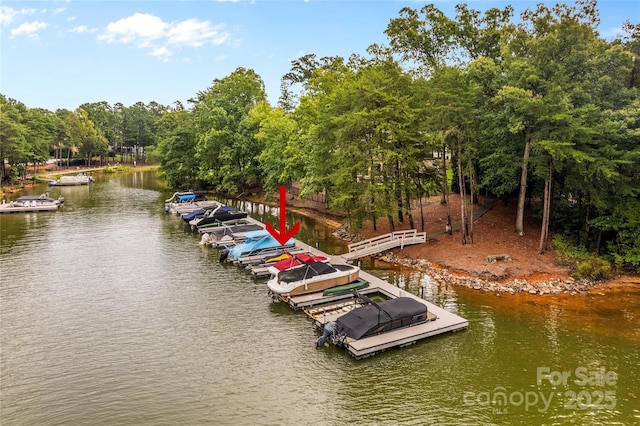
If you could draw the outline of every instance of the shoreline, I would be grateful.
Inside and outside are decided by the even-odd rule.
[[[629,286],[640,285],[640,276],[621,276],[614,279],[601,281],[585,280],[577,280],[571,277],[565,278],[558,278],[537,282],[529,282],[526,277],[507,279],[499,282],[474,276],[470,271],[462,270],[456,273],[451,273],[449,265],[435,266],[427,259],[412,259],[396,255],[392,249],[369,257],[395,266],[409,268],[428,274],[432,279],[441,284],[462,287],[483,292],[491,292],[498,296],[502,294],[517,295],[559,295],[564,294],[572,296],[580,294],[586,294],[595,290],[604,290],[616,286],[625,285]],[[323,212],[315,208],[296,206],[294,202],[290,210],[322,222],[334,228],[333,234],[336,238],[349,242],[355,242],[365,239],[362,235],[346,231],[343,223],[338,222],[339,216],[328,216]],[[259,202],[266,203],[263,199]]]
[[[369,257],[395,266],[409,268],[425,273],[440,284],[452,285],[484,292],[491,292],[497,295],[506,294],[550,295],[567,294],[571,295],[584,294],[595,289],[605,289],[620,286],[640,286],[640,276],[624,275],[606,281],[577,280],[571,277],[565,278],[557,278],[534,283],[529,281],[524,277],[507,279],[500,281],[496,281],[474,275],[471,271],[454,267],[455,272],[451,272],[452,265],[435,265],[430,261],[424,258],[414,259],[396,255],[392,249]],[[365,239],[362,235],[350,232],[346,230],[341,216],[328,214],[323,210],[301,204],[296,202],[292,202],[289,210],[321,222],[333,228],[333,235],[340,240],[347,242],[355,242]],[[49,176],[60,174],[78,173],[79,171],[94,172],[101,168],[47,171],[43,176]],[[248,201],[271,205],[276,205],[260,196],[241,197]],[[33,182],[29,180],[29,184],[19,188],[9,187],[2,187],[2,196],[23,190]],[[149,169],[157,167],[152,165],[136,166],[136,171],[143,169]]]
[[[518,295],[552,295],[567,294],[573,296],[580,294],[585,294],[597,289],[602,290],[613,286],[626,285],[640,285],[640,276],[624,275],[614,279],[600,281],[584,280],[580,281],[570,277],[565,279],[560,278],[539,282],[530,282],[525,278],[515,278],[498,282],[474,276],[471,272],[463,269],[456,274],[450,272],[450,266],[435,267],[428,259],[414,259],[398,256],[391,249],[384,252],[369,256],[379,261],[402,268],[410,268],[417,271],[429,274],[432,279],[441,284],[463,287],[474,290],[493,293],[497,296],[503,294]],[[316,210],[317,214],[308,214],[311,209],[305,208],[298,208],[297,212],[303,215],[307,215],[335,227],[332,235],[344,241],[355,242],[365,239],[362,235],[349,233],[344,228],[343,224],[339,223],[334,220],[325,218],[322,212]]]
[[[494,293],[498,296],[502,294],[558,295],[562,293],[572,295],[583,294],[595,289],[601,289],[609,285],[609,281],[598,282],[592,281],[579,281],[572,278],[566,279],[557,279],[535,283],[529,282],[525,279],[516,278],[502,282],[498,282],[471,276],[466,271],[459,275],[452,274],[447,267],[440,268],[436,267],[426,259],[411,259],[399,257],[389,251],[374,256],[376,260],[400,267],[407,267],[428,274],[434,280],[441,284],[458,286],[475,290]]]
[[[51,179],[59,176],[76,174],[81,173],[91,174],[94,172],[102,171],[107,167],[115,168],[117,166],[75,167],[63,167],[56,166],[56,170],[43,167],[42,172],[30,176],[29,178],[22,182],[20,186],[16,185],[0,185],[0,199],[7,195],[22,191],[35,185],[47,182]],[[146,164],[134,166],[128,163],[123,163],[122,166],[137,171],[142,171],[156,169],[160,166],[157,165],[146,165]]]

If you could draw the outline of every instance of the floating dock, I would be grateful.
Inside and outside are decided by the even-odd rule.
[[[428,317],[427,322],[353,341],[346,341],[345,349],[356,359],[365,358],[395,347],[404,347],[426,338],[446,333],[464,330],[468,327],[468,321],[457,315],[388,283],[381,279],[361,270],[359,278],[369,282],[369,286],[358,292],[366,296],[373,294],[383,294],[386,298],[407,297],[413,298],[427,306]],[[321,330],[327,322],[334,321],[340,316],[360,306],[360,302],[350,294],[346,294],[334,296],[324,296],[321,292],[283,299],[294,309],[302,309],[313,322],[316,327]],[[332,262],[337,261],[338,256],[332,258]]]
[[[367,287],[359,289],[357,293],[370,297],[376,296],[385,299],[404,297],[411,298],[427,306],[427,319],[423,322],[357,340],[347,339],[344,343],[345,348],[355,359],[362,359],[393,348],[407,346],[424,339],[446,333],[464,330],[468,327],[468,321],[461,317],[389,283],[360,269],[359,280],[368,282]],[[325,295],[321,292],[289,297],[279,295],[277,298],[295,310],[303,310],[318,329],[322,330],[324,325],[361,306],[363,302],[350,292]],[[413,231],[394,236],[377,239],[356,246],[349,253],[331,256],[315,248],[296,240],[296,247],[293,251],[297,253],[302,252],[328,257],[331,264],[346,264],[368,251],[372,246],[376,246],[377,252],[388,244],[395,246],[406,244],[415,244],[424,238],[422,234],[417,234]],[[255,275],[261,276],[267,269],[259,264],[250,268]],[[242,264],[262,261],[264,255],[249,259],[243,259]],[[244,218],[247,223],[263,226],[265,225],[250,217]]]
[[[389,299],[400,297],[410,297],[427,306],[428,317],[426,322],[357,340],[346,342],[345,348],[355,359],[362,359],[392,348],[408,346],[424,339],[446,333],[464,330],[468,328],[468,321],[461,317],[366,272],[360,269],[359,279],[370,283],[367,287],[357,291],[361,294],[366,295],[379,294]],[[328,321],[334,321],[340,316],[361,305],[351,293],[326,296],[321,292],[296,296],[279,298],[284,302],[289,304],[293,310],[303,310],[320,331]],[[348,254],[331,256],[298,240],[296,244],[299,249],[316,255],[327,256],[332,264],[347,264],[352,259]]]

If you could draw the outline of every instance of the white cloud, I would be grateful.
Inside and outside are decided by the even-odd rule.
[[[5,26],[10,25],[19,15],[23,15],[27,16],[32,14],[36,12],[36,9],[30,8],[24,8],[17,10],[7,6],[0,6],[0,25]]]
[[[104,33],[99,35],[97,39],[112,43],[129,44],[139,48],[150,48],[150,55],[166,60],[174,53],[166,46],[172,46],[177,48],[185,46],[190,47],[200,47],[208,43],[217,44],[225,43],[231,35],[223,29],[224,25],[213,25],[208,21],[201,21],[197,19],[189,19],[178,22],[166,22],[154,15],[139,13],[130,16],[108,24]]]
[[[14,9],[10,7],[4,6],[0,6],[0,25],[5,26],[6,26],[12,23],[15,18],[18,14],[18,12]]]
[[[94,32],[97,30],[88,28],[86,25],[80,25],[78,26],[73,28],[69,30],[69,32],[82,33],[89,33]]]
[[[170,58],[169,57],[173,55],[173,52],[170,51],[164,47],[160,47],[153,49],[150,55],[158,58],[164,60],[162,61],[166,61]]]
[[[106,28],[106,32],[97,38],[111,42],[119,42],[125,44],[134,43],[140,47],[144,47],[148,46],[150,41],[163,37],[168,25],[159,18],[148,14],[136,13],[133,15],[108,24]]]
[[[47,27],[49,24],[42,22],[38,21],[34,21],[30,23],[25,23],[12,30],[11,31],[11,38],[18,36],[25,36],[32,40],[38,40],[38,31]]]
[[[167,33],[167,40],[169,44],[178,45],[184,45],[192,47],[199,47],[208,42],[215,44],[222,44],[229,38],[229,34],[222,31],[223,25],[212,26],[208,21],[199,21],[196,19],[189,19],[176,24],[172,24]]]

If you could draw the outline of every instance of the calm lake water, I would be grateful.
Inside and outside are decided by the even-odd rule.
[[[445,335],[356,362],[340,348],[314,348],[318,333],[304,314],[270,301],[264,279],[255,279],[239,267],[218,262],[219,251],[199,245],[199,238],[177,217],[164,214],[163,203],[171,194],[151,171],[96,176],[96,182],[89,187],[57,187],[49,195],[67,198],[63,212],[0,215],[0,422],[4,425],[155,425],[159,424],[290,425],[561,424],[640,424],[640,290],[629,287],[574,297],[507,297],[438,285],[423,274],[370,261],[361,263],[364,269],[416,294],[425,285],[425,298],[470,320],[468,331]],[[293,215],[289,221],[302,220],[300,239],[333,254],[346,249],[322,223]],[[254,217],[276,223],[271,208],[244,203]],[[38,193],[48,189],[42,185],[31,192]]]

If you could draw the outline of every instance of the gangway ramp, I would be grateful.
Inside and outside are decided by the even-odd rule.
[[[349,252],[341,256],[348,261],[375,254],[398,247],[402,248],[406,245],[418,244],[426,242],[427,237],[425,232],[419,232],[415,229],[393,232],[348,245]]]

